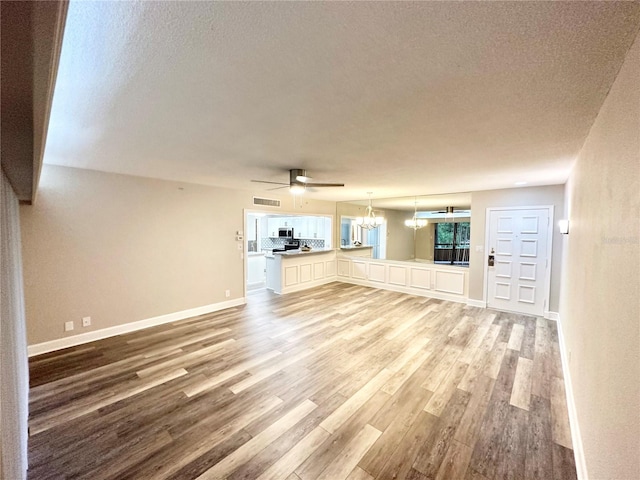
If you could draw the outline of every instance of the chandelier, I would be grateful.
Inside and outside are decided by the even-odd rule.
[[[410,219],[405,220],[405,226],[417,230],[424,227],[428,224],[428,220],[423,218],[417,218],[417,200],[416,198],[414,206],[414,216]]]
[[[384,223],[384,218],[380,216],[376,216],[374,211],[372,207],[372,202],[371,198],[372,192],[367,192],[369,199],[369,204],[365,212],[365,217],[356,217],[356,224],[362,228],[367,230],[371,230],[378,227]]]

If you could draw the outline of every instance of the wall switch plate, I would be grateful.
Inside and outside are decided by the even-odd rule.
[[[91,324],[91,317],[83,317],[82,320],[82,326],[85,327],[90,326]]]
[[[65,322],[64,326],[64,330],[66,331],[70,331],[74,330],[74,322],[72,321],[67,321],[69,322]]]
[[[231,293],[230,290],[225,290],[225,297],[228,297],[226,298],[230,297]]]

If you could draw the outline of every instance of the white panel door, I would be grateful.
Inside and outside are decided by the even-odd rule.
[[[484,258],[488,266],[487,305],[491,308],[533,315],[542,316],[545,312],[548,292],[547,279],[547,269],[550,268],[549,255],[552,246],[549,244],[550,212],[548,208],[522,210],[491,210],[489,220],[489,250],[487,255],[494,255],[494,265],[489,265],[489,258]]]

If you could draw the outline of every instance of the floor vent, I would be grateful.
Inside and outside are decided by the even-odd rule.
[[[253,204],[256,205],[266,206],[277,207],[279,208],[281,205],[281,201],[279,200],[270,199],[257,197],[253,197]]]

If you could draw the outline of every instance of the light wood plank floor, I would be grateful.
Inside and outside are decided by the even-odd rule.
[[[283,297],[266,292],[250,295],[248,305],[31,358],[29,478],[146,479],[392,479],[576,479],[555,322],[458,304],[341,283],[332,284]]]

